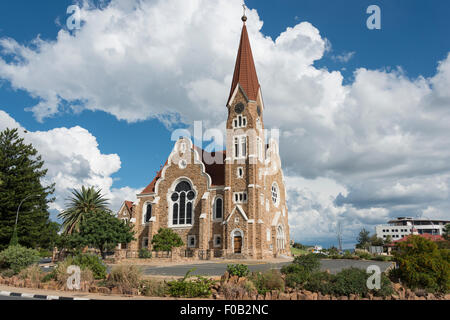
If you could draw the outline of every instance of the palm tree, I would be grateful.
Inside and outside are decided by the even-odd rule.
[[[66,234],[72,234],[74,231],[78,231],[81,221],[83,220],[87,213],[94,212],[101,210],[108,210],[107,206],[109,200],[105,198],[101,193],[101,189],[97,190],[94,187],[86,188],[82,186],[81,190],[73,189],[72,196],[68,200],[69,202],[66,209],[57,216],[63,220],[63,232]]]

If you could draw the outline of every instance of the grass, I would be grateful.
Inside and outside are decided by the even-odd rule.
[[[303,249],[299,249],[297,248],[291,247],[291,253],[295,256],[304,255],[308,254],[308,251]]]

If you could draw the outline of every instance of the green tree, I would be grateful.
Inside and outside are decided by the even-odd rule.
[[[49,222],[48,203],[54,200],[51,196],[54,191],[54,184],[49,186],[45,186],[41,183],[47,172],[44,168],[44,162],[34,147],[30,144],[25,144],[23,139],[19,137],[17,129],[6,129],[0,133],[0,178],[2,182],[0,185],[0,250],[5,249],[8,245],[13,237],[16,215],[19,204],[23,201],[20,210],[16,233],[18,241],[21,245],[34,248],[38,247],[42,231]]]
[[[428,289],[434,291],[448,292],[450,289],[450,256],[447,249],[443,249],[439,250],[437,244],[432,241],[416,235],[412,235],[407,241],[398,244],[397,251],[393,253],[398,266],[392,273],[399,278],[411,288],[419,288]]]
[[[184,244],[180,236],[171,229],[164,228],[160,228],[157,234],[153,237],[152,241],[153,249],[156,251],[172,251],[173,248],[183,246]]]
[[[392,243],[392,236],[391,235],[387,235],[386,239],[384,240],[384,244],[388,244]]]
[[[86,214],[79,227],[79,232],[71,233],[72,240],[78,248],[85,245],[99,249],[100,253],[104,259],[107,251],[112,250],[120,243],[130,243],[134,238],[133,226],[131,224],[118,219],[108,210],[100,210],[102,211],[91,212]]]
[[[88,213],[96,212],[98,211],[107,210],[108,200],[101,194],[101,190],[97,190],[93,187],[87,188],[82,186],[81,190],[73,190],[72,195],[68,200],[69,202],[66,209],[57,216],[63,220],[63,232],[66,234],[71,234],[78,231],[81,223]]]
[[[368,245],[370,240],[369,235],[371,233],[364,228],[360,231],[360,232],[357,239],[358,243],[357,243],[356,247],[362,249],[362,248],[366,248]]]
[[[450,240],[450,224],[446,224],[445,228],[444,229],[444,233],[443,235],[446,240]]]
[[[373,237],[370,237],[369,241],[370,245],[375,246],[383,246],[384,242],[383,239],[379,238],[375,235],[371,236]]]
[[[41,233],[41,235],[39,241],[39,247],[45,249],[52,251],[55,246],[57,246],[58,237],[59,237],[58,233],[60,230],[61,226],[58,222],[49,221],[44,227],[44,228]]]

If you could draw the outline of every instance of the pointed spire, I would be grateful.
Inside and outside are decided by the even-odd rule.
[[[246,25],[247,18],[244,10],[244,16],[242,17],[243,25],[239,48],[234,73],[228,104],[230,103],[230,100],[235,90],[238,85],[243,89],[249,100],[256,100],[260,86],[257,75],[253,57]]]

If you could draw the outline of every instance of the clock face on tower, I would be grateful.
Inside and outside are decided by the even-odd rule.
[[[238,103],[235,107],[235,111],[237,114],[241,114],[244,110],[245,108],[244,104],[240,103]]]

